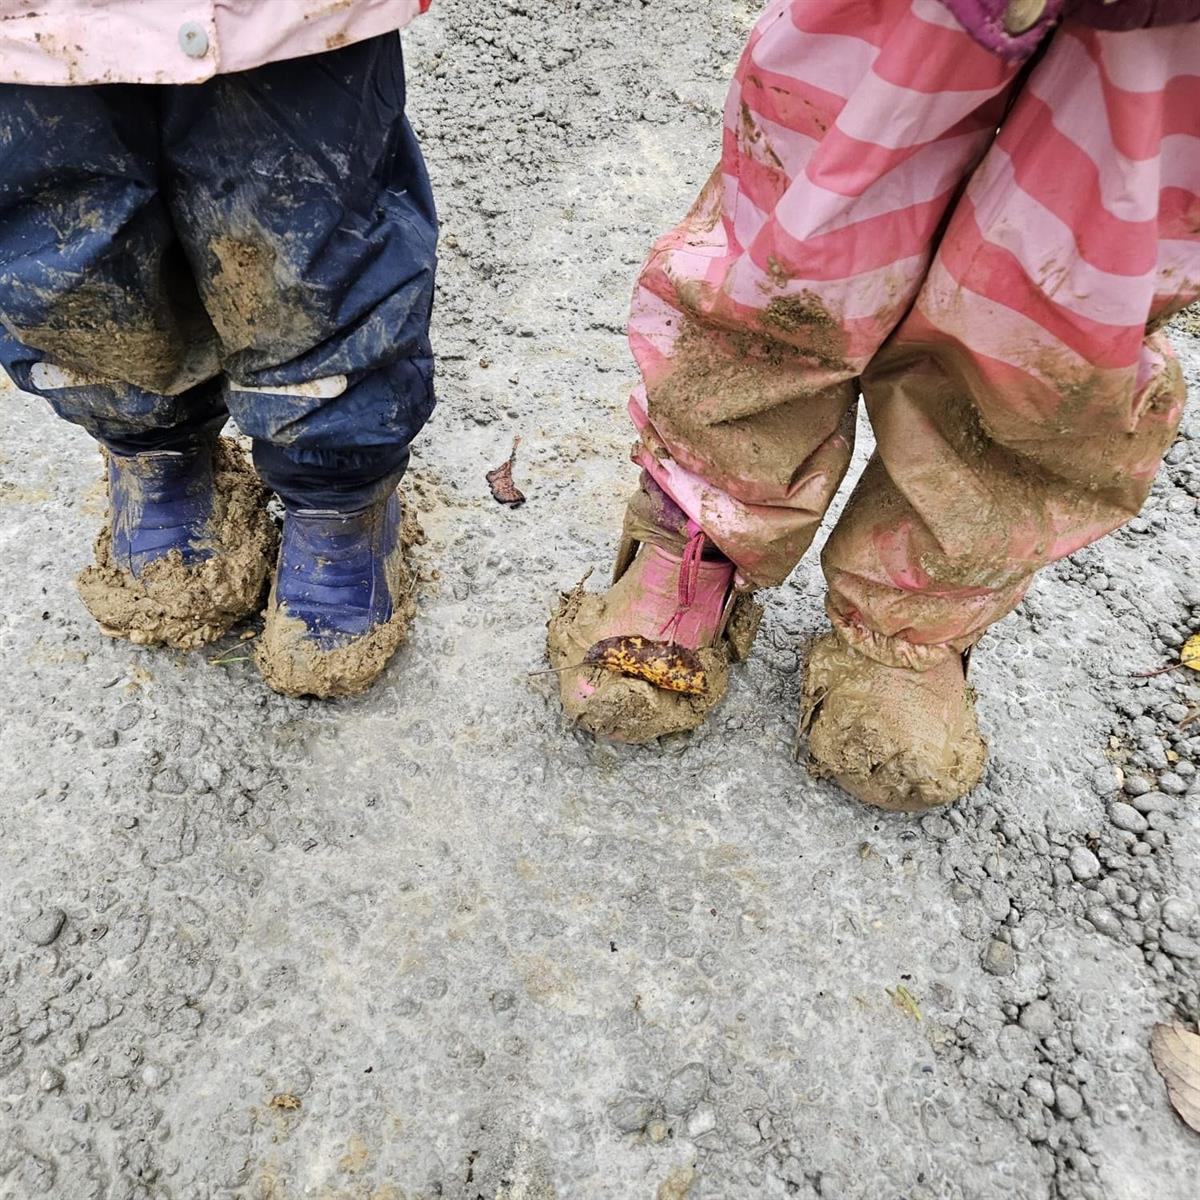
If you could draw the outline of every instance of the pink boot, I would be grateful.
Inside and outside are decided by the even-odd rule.
[[[737,590],[734,565],[711,548],[701,529],[687,518],[648,476],[629,504],[612,587],[602,596],[583,592],[582,585],[566,596],[550,622],[548,644],[551,663],[560,673],[562,704],[569,715],[597,736],[637,743],[697,727],[725,693],[730,660],[745,658],[757,627],[759,609]],[[581,666],[589,649],[604,638],[635,636],[696,651],[707,681],[703,694],[685,694],[663,690],[646,681],[601,668]]]

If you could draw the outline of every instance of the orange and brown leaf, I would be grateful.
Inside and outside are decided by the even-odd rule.
[[[682,694],[701,695],[707,691],[708,683],[705,668],[695,651],[672,643],[656,641],[639,636],[620,636],[603,639],[591,646],[584,658],[585,664],[644,680],[661,689]]]
[[[515,485],[513,479],[513,470],[520,441],[518,436],[514,441],[510,456],[503,464],[486,473],[486,479],[494,499],[505,505],[516,506],[525,502],[526,497]]]

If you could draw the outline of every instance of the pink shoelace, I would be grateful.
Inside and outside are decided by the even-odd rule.
[[[673,642],[685,616],[695,602],[696,593],[706,537],[701,527],[689,517],[687,525],[688,537],[681,560],[677,590],[678,605],[673,615],[659,631],[660,638],[666,634],[668,641]]]

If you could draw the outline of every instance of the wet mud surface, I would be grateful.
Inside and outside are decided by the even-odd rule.
[[[703,731],[648,747],[599,746],[565,721],[544,658],[547,613],[590,564],[607,570],[634,475],[624,408],[633,374],[621,330],[633,275],[653,239],[688,207],[715,160],[724,87],[755,6],[740,2],[486,4],[461,0],[420,21],[408,43],[413,118],[426,144],[445,222],[438,323],[442,403],[405,482],[429,539],[415,551],[419,610],[409,641],[371,693],[332,705],[271,694],[236,635],[204,652],[151,651],[101,637],[71,586],[103,516],[94,449],[35,401],[6,393],[0,410],[0,722],[0,1198],[425,1200],[850,1198],[930,1200],[1192,1200],[1200,1142],[1171,1112],[1148,1052],[1154,1022],[1200,1018],[1200,732],[1196,675],[1131,676],[1169,661],[1200,622],[1196,498],[1200,491],[1200,415],[1192,407],[1144,513],[1122,532],[1046,573],[974,654],[971,674],[991,758],[979,790],[953,809],[916,818],[865,810],[791,761],[804,643],[826,627],[815,550],[768,602],[756,647]],[[483,478],[521,434],[521,508],[497,505]],[[1176,335],[1191,386],[1200,386],[1200,337]]]

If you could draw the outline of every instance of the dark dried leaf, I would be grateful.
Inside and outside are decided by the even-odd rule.
[[[514,506],[524,503],[526,498],[513,482],[513,469],[520,437],[514,439],[511,455],[507,460],[499,466],[486,474],[486,479],[493,496],[499,503]]]
[[[664,690],[685,694],[700,695],[707,691],[707,679],[704,667],[695,651],[671,643],[656,641],[638,636],[621,636],[599,640],[586,652],[584,663],[643,680]]]

